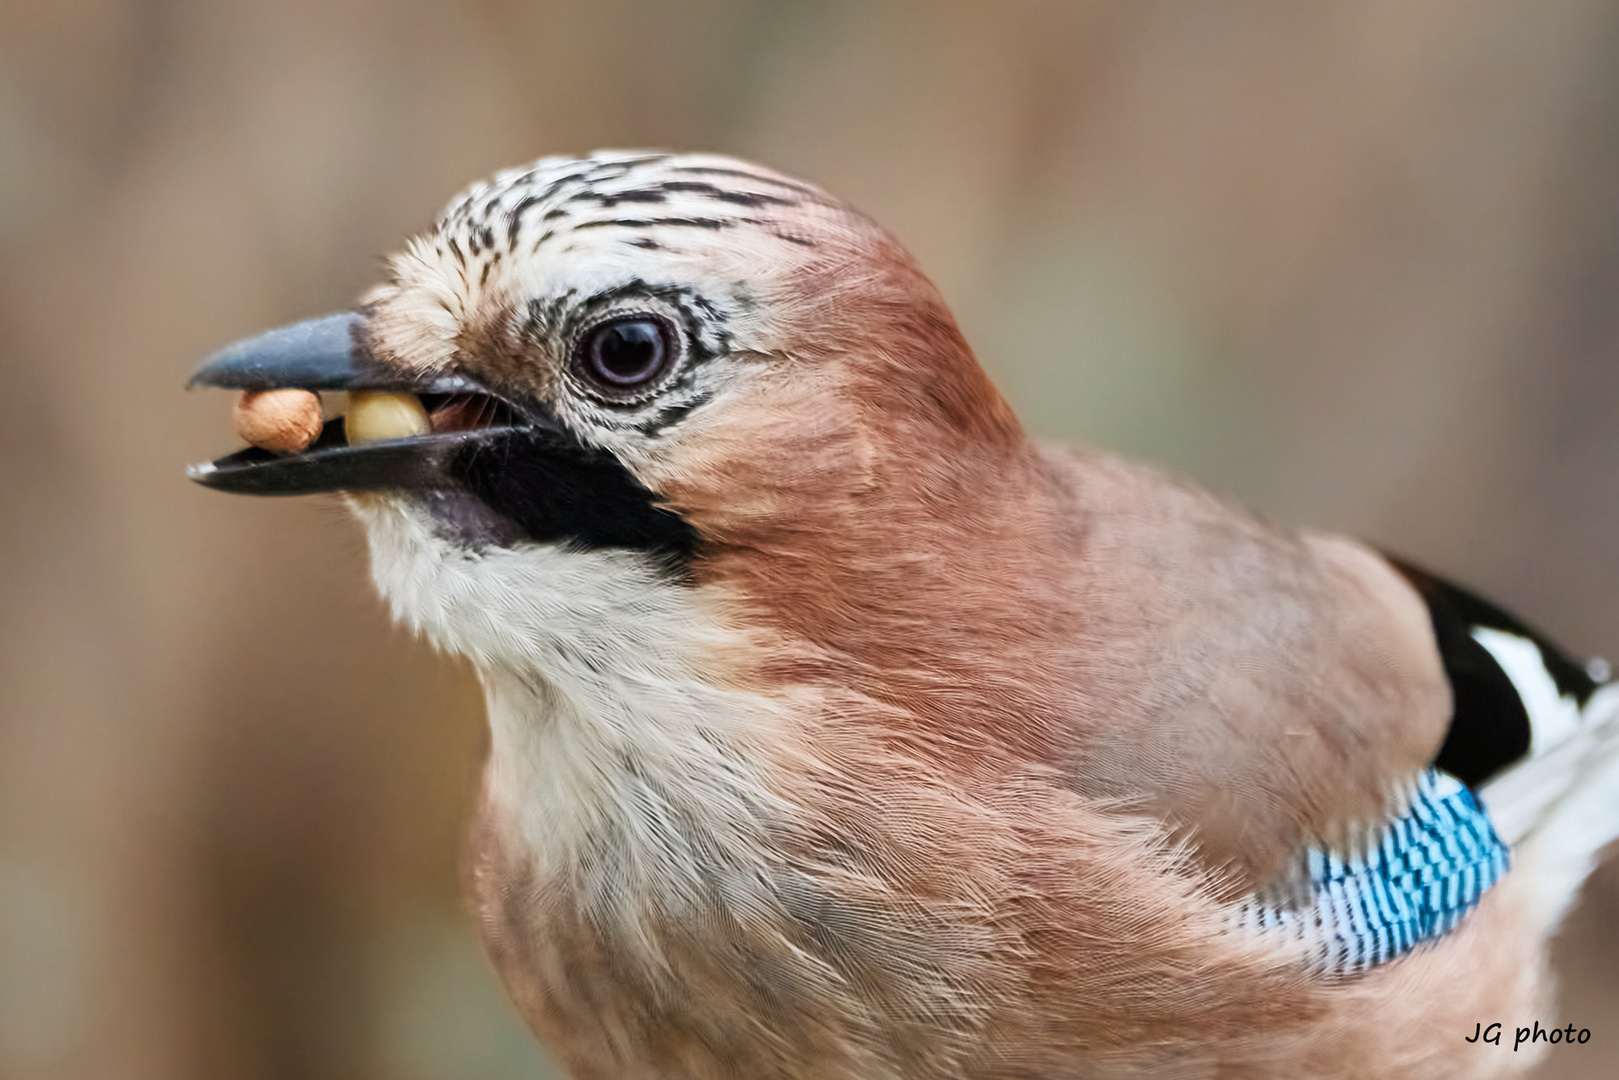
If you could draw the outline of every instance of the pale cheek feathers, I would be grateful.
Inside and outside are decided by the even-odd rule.
[[[669,627],[695,621],[681,612],[681,589],[656,560],[630,550],[573,551],[560,544],[529,544],[475,551],[439,537],[427,512],[409,497],[354,494],[349,503],[365,525],[370,547],[374,582],[398,620],[427,636],[436,645],[481,662],[514,666],[551,666],[559,653],[587,651],[604,658],[667,655]]]

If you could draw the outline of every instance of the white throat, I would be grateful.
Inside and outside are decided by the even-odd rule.
[[[396,617],[441,647],[472,658],[485,685],[492,733],[487,794],[507,819],[515,822],[541,876],[571,878],[588,906],[678,905],[725,864],[758,866],[767,819],[782,820],[757,747],[774,736],[780,711],[760,695],[721,685],[703,670],[725,654],[727,636],[693,596],[694,588],[673,581],[648,557],[626,550],[573,551],[554,544],[471,550],[439,538],[425,509],[407,498],[371,496],[352,500],[369,536],[374,581]],[[637,922],[637,911],[621,910],[618,915]]]

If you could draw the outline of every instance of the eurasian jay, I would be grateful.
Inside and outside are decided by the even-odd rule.
[[[1478,1077],[1517,1074],[1548,1048],[1544,1036],[1516,1049],[1476,1037],[1480,1025],[1550,1023],[1545,948],[1602,846],[1619,832],[1619,690],[1515,619],[1458,587],[1343,537],[1284,529],[1142,465],[1031,442],[976,362],[940,296],[893,237],[820,189],[730,157],[609,152],[544,160],[474,185],[390,263],[390,277],[351,312],[267,333],[214,355],[192,383],[254,391],[349,391],[352,406],[304,450],[250,448],[192,471],[208,487],[263,495],[342,491],[367,532],[375,583],[398,619],[477,666],[493,735],[470,851],[470,888],[489,952],[522,1014],[571,1075],[582,1078]]]

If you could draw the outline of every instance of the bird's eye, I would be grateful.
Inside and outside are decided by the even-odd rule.
[[[574,364],[576,373],[594,388],[612,397],[629,397],[655,383],[667,370],[675,353],[673,329],[664,318],[647,315],[636,315],[609,320],[589,329],[580,340],[575,353]]]

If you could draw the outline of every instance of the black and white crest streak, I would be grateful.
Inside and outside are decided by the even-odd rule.
[[[451,256],[472,262],[566,248],[571,236],[581,230],[614,229],[625,231],[624,243],[638,248],[678,249],[682,232],[751,228],[793,245],[815,246],[777,212],[810,203],[834,206],[836,202],[812,187],[744,168],[726,159],[684,155],[601,152],[586,158],[546,158],[526,167],[503,172],[457,199],[438,222],[439,234]]]

